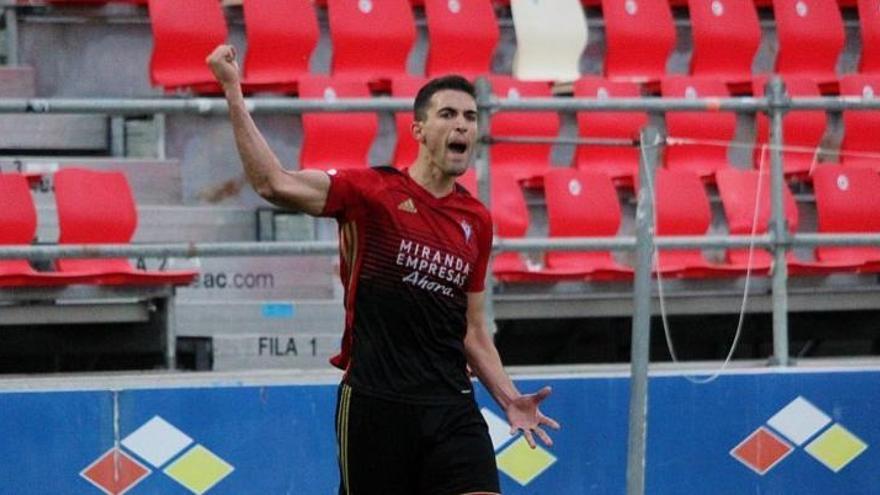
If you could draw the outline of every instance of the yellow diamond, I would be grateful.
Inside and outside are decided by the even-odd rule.
[[[524,438],[520,437],[507,448],[497,455],[496,460],[499,469],[522,485],[526,485],[557,461],[556,457],[538,445],[534,450],[530,448]]]
[[[807,452],[834,472],[838,472],[863,452],[868,447],[862,440],[838,424],[835,424],[805,447]]]
[[[167,475],[194,493],[200,495],[204,493],[232,472],[235,468],[206,448],[199,444],[194,447],[164,470]]]

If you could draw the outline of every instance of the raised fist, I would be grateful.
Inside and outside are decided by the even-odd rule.
[[[224,86],[233,84],[236,85],[240,83],[240,77],[239,66],[236,60],[236,52],[234,47],[230,45],[218,45],[206,59],[208,65],[219,83]]]

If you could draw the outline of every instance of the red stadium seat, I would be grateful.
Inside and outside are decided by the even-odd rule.
[[[730,169],[717,172],[716,179],[719,193],[730,233],[734,235],[750,235],[753,230],[753,221],[756,221],[754,232],[758,235],[767,233],[771,216],[770,200],[771,196],[771,183],[770,174],[765,171],[762,177],[755,171]],[[786,257],[789,275],[822,275],[840,271],[851,271],[852,267],[848,264],[801,260],[791,250]],[[784,209],[788,229],[791,234],[797,231],[799,222],[798,208],[794,198],[786,186],[783,190]],[[763,248],[756,248],[752,255],[752,272],[756,274],[767,273],[773,266],[773,256]],[[734,248],[726,251],[727,262],[732,265],[746,267],[748,263],[749,254],[747,249]],[[761,183],[761,193],[757,218],[754,217],[760,177]]]
[[[609,177],[602,174],[567,168],[554,168],[545,175],[544,181],[549,233],[550,237],[612,237],[617,235],[621,221],[620,205],[617,193]],[[632,278],[632,269],[616,262],[609,251],[547,251],[546,256],[546,271],[556,277],[597,280],[624,280]]]
[[[491,0],[426,0],[424,5],[428,31],[428,50],[426,62],[426,72],[429,78],[448,73],[457,73],[469,78],[490,74],[492,60],[500,34]]]
[[[175,0],[149,0],[149,10],[154,42],[150,65],[150,77],[153,85],[162,87],[169,91],[181,89],[190,89],[197,92],[220,93],[220,88],[205,62],[206,57],[219,45],[226,41],[228,33],[223,11],[217,0],[189,0],[182,2]]]
[[[525,144],[508,143],[491,145],[490,151],[492,170],[512,174],[518,181],[526,181],[527,185],[537,185],[550,164],[552,146],[548,144]],[[518,112],[504,111],[494,115],[491,120],[491,132],[494,137],[533,137],[558,138],[560,126],[559,117],[555,112]],[[511,78],[495,76],[490,79],[493,93],[499,98],[514,99],[525,97],[541,97],[548,98],[552,96],[549,85],[541,82],[529,82],[517,81]]]
[[[818,221],[818,232],[823,233],[880,233],[880,175],[868,168],[839,166],[823,166],[816,169],[813,175],[813,182],[816,201]],[[841,247],[819,246],[816,250],[817,259],[823,262],[851,264],[860,272],[880,272],[880,248],[872,246],[855,246]]]
[[[491,181],[491,209],[495,230],[495,234],[501,238],[522,238],[526,236],[529,224],[529,214],[522,191],[518,182],[512,177],[503,173],[493,173]],[[495,255],[492,262],[492,273],[499,280],[505,282],[516,282],[539,281],[546,279],[537,268],[532,269],[520,253],[510,251]],[[468,190],[474,197],[478,197],[476,175],[473,169],[469,169],[459,180],[460,184]]]
[[[247,50],[243,66],[246,89],[254,91],[296,92],[298,79],[308,74],[310,59],[318,41],[319,31],[315,8],[309,0],[243,0],[243,10],[247,40]]]
[[[824,111],[820,110],[788,111],[783,118],[783,143],[785,147],[795,148],[783,151],[783,167],[786,175],[802,178],[806,177],[815,165],[819,147],[826,130],[827,119]],[[770,152],[761,147],[769,143],[769,120],[764,113],[757,113],[756,122],[755,168],[761,166],[762,154],[764,171],[770,171]],[[794,97],[820,97],[821,93],[815,81],[811,79],[787,77],[785,81],[787,95]],[[767,78],[755,78],[753,89],[754,95],[761,98],[765,95],[765,87]]]
[[[640,162],[640,152],[637,146],[626,147],[616,146],[584,145],[578,147],[575,160],[577,169],[606,174],[619,184],[631,187]],[[647,114],[639,112],[580,112],[577,116],[580,137],[591,138],[637,139],[641,130],[648,122]],[[600,99],[613,98],[636,98],[641,96],[638,84],[627,82],[613,82],[598,78],[583,78],[575,82],[573,90],[575,97]]]
[[[678,171],[657,169],[654,184],[656,224],[655,229],[657,236],[699,236],[706,235],[711,224],[712,216],[708,197],[700,177],[690,171],[682,170]],[[726,264],[710,263],[700,249],[660,249],[658,253],[657,263],[654,269],[657,274],[679,278],[703,278],[724,277],[744,275],[746,271],[745,267]]]
[[[734,138],[736,127],[736,116],[730,112],[667,112],[666,117],[667,132],[670,138],[698,140],[703,142],[671,145],[667,147],[665,155],[665,166],[670,170],[686,170],[697,174],[702,178],[711,180],[715,172],[729,167],[727,144]],[[702,79],[682,77],[668,77],[661,82],[661,89],[663,97],[682,98],[697,98],[728,97],[729,93],[725,83],[716,79]]]
[[[690,64],[690,72],[692,76],[718,78],[736,87],[750,80],[752,63],[759,46],[762,34],[755,6],[752,0],[716,0],[710,1],[688,0],[693,42],[693,49]]]
[[[839,6],[835,0],[773,0],[773,10],[776,23],[779,48],[775,63],[775,71],[781,75],[812,78],[824,88],[836,87],[837,76],[836,67],[838,59],[844,48],[845,36],[842,17]],[[830,89],[822,93],[835,90]]]
[[[840,148],[840,157],[842,165],[864,167],[880,172],[880,143],[877,138],[880,134],[880,110],[843,110],[844,133]],[[840,83],[841,95],[868,98],[875,98],[880,91],[880,73],[873,76],[848,75],[843,78]]]
[[[606,47],[604,73],[608,79],[625,80],[641,83],[652,83],[662,78],[666,73],[666,63],[675,46],[676,34],[671,11],[667,0],[602,0],[602,10],[605,24]]]
[[[350,77],[370,82],[375,88],[387,89],[392,78],[405,76],[407,59],[415,41],[416,35],[412,8],[407,0],[327,0],[327,4],[330,32],[333,48],[331,71],[334,76]]]
[[[880,76],[880,0],[858,0],[857,3],[859,23],[859,32],[861,39],[861,51],[858,69],[861,74],[870,75],[876,75]]]
[[[16,173],[0,174],[0,245],[28,245],[34,240],[36,233],[37,217],[27,180],[24,176]],[[27,260],[6,259],[0,261],[0,287],[55,286],[90,282],[92,278],[88,276],[50,272],[36,272]]]
[[[123,173],[116,171],[96,171],[74,168],[66,168],[54,173],[54,183],[60,232],[59,244],[124,244],[130,242],[137,225],[137,211],[129,184]],[[72,274],[93,276],[100,285],[187,285],[196,277],[196,271],[148,271],[133,268],[128,259],[116,258],[95,259],[58,259],[57,264],[59,272]]]
[[[411,127],[414,117],[412,111],[395,112],[395,121],[397,133],[397,139],[393,154],[392,165],[399,169],[410,166],[415,160],[418,154],[418,142],[412,137]],[[403,77],[393,79],[391,88],[393,97],[401,97],[414,98],[421,87],[428,81],[424,78],[414,77]]]
[[[300,169],[326,169],[361,168],[369,166],[368,156],[374,139],[378,131],[378,119],[375,113],[319,113],[311,112],[302,114],[303,138]],[[331,100],[338,98],[370,98],[370,91],[365,82],[319,76],[312,76],[299,81],[300,98]]]

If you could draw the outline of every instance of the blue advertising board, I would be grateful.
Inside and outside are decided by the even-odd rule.
[[[23,495],[124,493],[131,494],[335,494],[338,481],[333,423],[337,387],[328,384],[229,385],[109,390],[0,391],[0,484],[3,492]],[[847,371],[796,371],[729,373],[708,384],[695,384],[679,376],[652,376],[649,387],[646,492],[652,494],[880,494],[880,455],[877,448],[880,437],[880,370]],[[522,391],[533,391],[548,383],[555,390],[542,409],[564,426],[552,434],[555,444],[548,448],[529,449],[522,438],[507,434],[504,416],[481,387],[476,395],[492,432],[504,494],[622,494],[625,490],[629,380],[623,376],[575,376],[516,380]]]

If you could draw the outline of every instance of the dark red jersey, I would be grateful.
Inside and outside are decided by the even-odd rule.
[[[484,206],[458,184],[448,196],[436,198],[415,182],[408,174],[389,167],[330,171],[331,183],[323,215],[336,218],[339,224],[341,263],[340,273],[345,290],[346,325],[340,353],[330,362],[346,371],[344,381],[357,391],[394,400],[428,403],[449,402],[473,394],[467,373],[463,342],[466,331],[467,292],[482,292],[492,240],[491,218]]]

